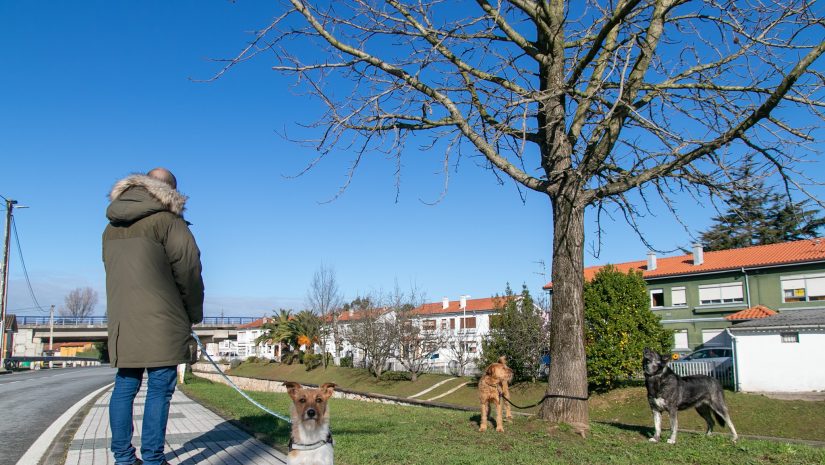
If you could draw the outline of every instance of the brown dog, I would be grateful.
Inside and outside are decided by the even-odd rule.
[[[510,396],[508,384],[512,381],[513,371],[506,364],[506,358],[502,356],[499,361],[488,366],[478,383],[479,393],[479,397],[481,404],[481,418],[479,431],[486,431],[489,411],[489,403],[494,402],[496,409],[496,431],[503,431],[501,397],[502,395],[508,399]],[[512,421],[512,415],[509,402],[505,401],[506,417],[508,421]]]
[[[315,389],[306,388],[295,382],[283,383],[293,401],[290,411],[292,423],[292,430],[288,448],[287,465],[333,465],[333,441],[329,426],[329,409],[327,403],[328,399],[333,395],[335,384],[331,383],[326,383]]]

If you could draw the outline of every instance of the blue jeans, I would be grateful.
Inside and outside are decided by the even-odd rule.
[[[177,382],[177,370],[175,365],[170,367],[145,368],[119,368],[115,378],[115,383],[109,406],[110,425],[112,436],[111,447],[115,460],[115,465],[131,465],[137,460],[135,448],[132,444],[133,426],[133,405],[135,397],[140,389],[144,370],[148,371],[148,385],[143,418],[141,441],[141,456],[145,465],[161,465],[164,461],[164,446],[170,402]]]

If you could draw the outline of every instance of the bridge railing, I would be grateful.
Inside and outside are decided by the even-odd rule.
[[[106,327],[109,319],[105,316],[75,317],[55,316],[54,321],[54,327]],[[231,326],[246,324],[254,321],[257,317],[204,317],[203,321],[195,327]],[[41,315],[33,316],[18,316],[16,318],[18,326],[24,326],[47,327],[50,325],[50,317]]]

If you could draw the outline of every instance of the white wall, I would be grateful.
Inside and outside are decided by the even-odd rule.
[[[800,392],[825,390],[825,369],[823,363],[823,354],[825,354],[825,330],[799,330],[799,343],[782,343],[779,332],[736,332],[736,351],[739,385],[741,390],[755,392]]]

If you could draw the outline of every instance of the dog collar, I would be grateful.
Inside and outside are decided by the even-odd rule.
[[[290,436],[288,447],[288,453],[294,450],[303,451],[315,450],[327,444],[334,445],[334,441],[332,437],[331,432],[329,432],[326,439],[322,440],[312,443],[307,444],[294,442],[294,439]]]

